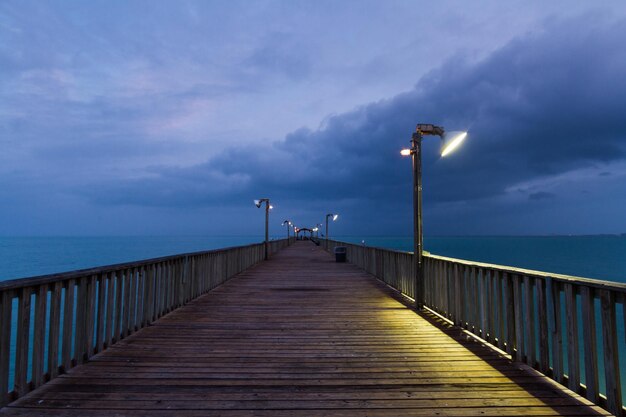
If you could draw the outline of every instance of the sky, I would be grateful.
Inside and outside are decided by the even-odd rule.
[[[398,152],[407,146],[417,123],[437,123],[448,131],[468,130],[468,138],[454,154],[439,158],[437,137],[423,139],[424,223],[426,235],[528,235],[626,233],[626,3],[619,1],[340,1],[4,1],[0,2],[0,235],[262,235],[264,215],[251,201],[269,196],[273,205],[270,228],[273,235],[283,235],[282,220],[289,219],[302,228],[323,222],[325,213],[340,213],[330,232],[337,235],[410,235],[412,231],[411,163]]]

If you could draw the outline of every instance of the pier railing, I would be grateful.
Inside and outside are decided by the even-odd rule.
[[[626,284],[583,278],[450,258],[425,254],[424,306],[511,355],[512,359],[527,364],[616,415],[624,415],[620,362],[625,363]],[[347,247],[347,260],[370,273],[408,297],[414,298],[415,278],[412,252],[404,252],[328,240],[328,250],[338,245]]]
[[[0,404],[4,405],[22,396],[60,374],[65,372],[166,314],[219,285],[235,275],[264,259],[264,243],[171,256],[57,274],[0,282]],[[285,239],[269,242],[269,252],[274,253],[292,243]]]

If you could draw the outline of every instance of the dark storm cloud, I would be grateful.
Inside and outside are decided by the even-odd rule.
[[[528,196],[529,200],[533,200],[537,201],[538,200],[542,200],[551,199],[555,197],[555,194],[547,192],[536,192],[534,193],[530,193]]]
[[[299,129],[280,141],[226,151],[204,163],[190,168],[154,168],[150,179],[102,184],[88,192],[97,201],[150,205],[207,205],[265,194],[292,201],[307,200],[313,196],[317,200],[390,200],[406,192],[410,179],[408,161],[400,159],[398,150],[407,145],[416,122],[430,122],[443,125],[449,130],[469,130],[470,137],[458,153],[445,159],[438,159],[435,138],[425,138],[424,162],[425,180],[429,204],[489,198],[505,194],[508,188],[524,182],[623,159],[626,151],[626,118],[623,111],[626,100],[626,50],[622,44],[626,36],[626,22],[601,21],[591,24],[585,19],[546,22],[543,31],[517,38],[478,63],[460,56],[424,76],[412,91],[327,118],[318,130]],[[529,199],[544,198],[548,193],[533,189]]]

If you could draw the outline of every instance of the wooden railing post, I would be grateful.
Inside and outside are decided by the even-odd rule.
[[[610,412],[616,415],[622,414],[622,399],[618,350],[616,324],[615,298],[612,292],[607,290],[600,290],[600,294],[602,318],[602,329],[603,351],[606,389],[607,407]]]
[[[10,343],[13,305],[13,290],[6,290],[1,292],[0,300],[1,304],[0,309],[0,406],[6,405],[9,401],[9,386],[10,354],[11,347]]]

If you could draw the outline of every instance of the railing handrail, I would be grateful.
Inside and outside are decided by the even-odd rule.
[[[100,266],[57,273],[47,274],[28,277],[18,278],[0,281],[0,291],[20,288],[65,281],[74,278],[90,275],[100,274],[104,272],[115,272],[126,269],[144,266],[151,264],[164,262],[182,258],[229,251],[230,250],[247,248],[259,245],[263,245],[264,241],[245,245],[235,246],[201,251],[189,252],[184,253],[144,259],[133,261]],[[276,242],[287,239],[278,239],[269,242]]]
[[[621,292],[626,292],[626,284],[613,281],[603,280],[569,275],[515,267],[474,261],[465,260],[437,255],[431,254],[423,254],[424,257],[466,265],[485,268],[517,274],[546,278],[551,278],[555,281],[570,283],[582,283],[602,289],[613,290]]]
[[[626,293],[626,283],[622,283],[615,281],[603,280],[595,278],[584,277],[543,271],[511,266],[488,263],[443,256],[424,251],[422,257],[446,261],[464,265],[491,269],[503,272],[546,278],[551,278],[556,281],[570,283],[583,283],[596,288],[616,291]],[[409,255],[413,255],[413,251],[407,251],[376,246],[363,245],[351,242],[339,241],[331,239],[328,241],[333,241],[338,243],[351,245],[364,248],[391,252]]]

